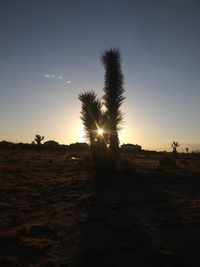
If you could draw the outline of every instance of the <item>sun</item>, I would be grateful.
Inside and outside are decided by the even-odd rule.
[[[103,135],[104,132],[102,128],[99,128],[98,131],[98,135]]]

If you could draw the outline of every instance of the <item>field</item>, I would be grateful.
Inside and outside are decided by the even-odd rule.
[[[200,160],[188,158],[183,160],[177,160],[176,168],[160,162],[158,158],[150,157],[138,157],[127,155],[122,155],[117,175],[104,177],[101,181],[96,179],[91,169],[88,155],[84,153],[79,153],[72,154],[61,151],[47,152],[43,151],[39,153],[23,150],[0,151],[0,266],[43,267],[116,266],[124,267],[129,266],[139,266],[143,267],[156,266],[185,266],[196,267],[200,265]]]

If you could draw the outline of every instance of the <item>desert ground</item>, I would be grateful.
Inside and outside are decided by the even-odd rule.
[[[140,267],[159,266],[179,266],[196,267],[200,265],[200,159],[194,158],[178,159],[176,167],[164,163],[155,157],[141,157],[133,155],[122,155],[117,175],[105,175],[103,179],[96,178],[94,173],[91,169],[88,153],[71,153],[63,151],[42,151],[38,153],[34,151],[18,150],[2,150],[0,156],[0,267],[55,267],[106,266],[117,267],[136,266]]]

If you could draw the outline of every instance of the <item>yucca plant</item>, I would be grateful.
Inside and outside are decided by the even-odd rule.
[[[110,49],[102,51],[101,55],[101,60],[105,69],[105,79],[104,88],[103,103],[98,99],[96,94],[92,91],[82,93],[79,95],[79,99],[82,103],[81,110],[81,119],[83,123],[86,134],[90,141],[94,164],[97,171],[109,170],[113,171],[116,169],[119,152],[119,145],[118,132],[120,129],[123,117],[120,108],[124,98],[123,94],[124,92],[123,84],[124,78],[121,69],[121,56],[118,49]],[[102,105],[105,105],[105,111],[102,111]]]
[[[35,139],[36,144],[37,142],[37,151],[39,152],[40,151],[41,141],[44,140],[44,136],[40,136],[39,134],[36,134]]]
[[[177,149],[180,145],[181,144],[176,141],[173,141],[171,145],[173,149],[173,154],[174,158],[177,158]]]
[[[118,132],[121,128],[121,125],[123,118],[120,108],[125,98],[123,94],[125,90],[124,90],[123,86],[124,82],[124,78],[123,74],[121,70],[121,62],[122,58],[118,49],[105,49],[101,54],[101,60],[104,66],[105,72],[104,90],[104,94],[103,98],[106,109],[106,113],[108,121],[107,125],[109,133],[109,141],[111,156],[111,168],[116,170],[116,166],[119,154],[119,143]]]

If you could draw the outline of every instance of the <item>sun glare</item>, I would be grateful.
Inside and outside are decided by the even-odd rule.
[[[103,131],[104,132],[102,128],[99,128],[98,131],[98,135],[103,135]]]

